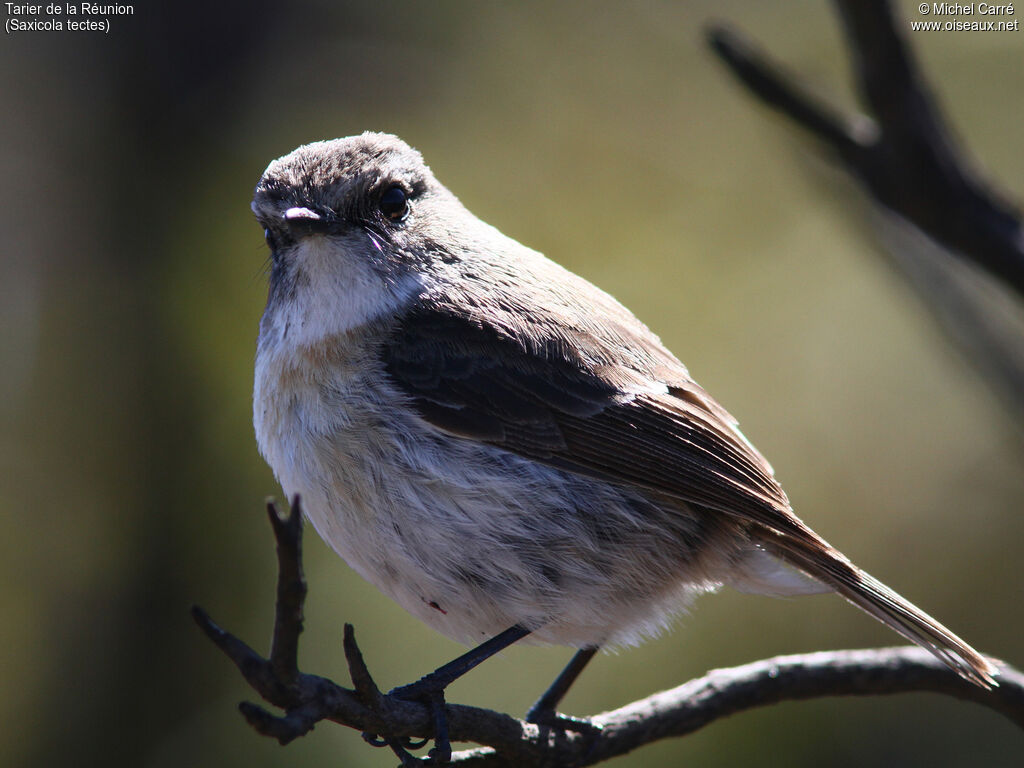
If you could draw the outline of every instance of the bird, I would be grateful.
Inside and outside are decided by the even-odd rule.
[[[770,464],[740,432],[735,418],[702,388],[652,331],[609,294],[475,217],[433,174],[418,151],[393,135],[369,133],[307,144],[270,163],[256,186],[252,208],[270,250],[269,289],[257,344],[253,405],[257,445],[287,494],[302,498],[303,510],[321,536],[357,573],[434,630],[477,648],[393,695],[433,703],[438,730],[444,727],[437,705],[449,683],[504,647],[522,640],[577,648],[571,663],[528,713],[536,723],[551,718],[568,688],[600,648],[634,645],[662,631],[700,595],[727,585],[748,592],[782,596],[834,591],[908,640],[928,650],[966,681],[985,688],[996,685],[994,664],[944,626],[860,568],[798,519]]]

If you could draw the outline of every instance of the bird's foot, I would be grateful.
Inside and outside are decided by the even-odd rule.
[[[365,732],[361,735],[367,743],[376,747],[389,747],[399,757],[403,766],[432,765],[447,765],[451,759],[452,751],[449,736],[444,689],[425,678],[414,683],[392,689],[386,696],[408,702],[422,703],[429,707],[434,728],[434,746],[429,752],[426,758],[416,758],[409,750],[422,749],[431,739],[413,740],[409,738],[395,739]]]
[[[595,735],[601,731],[600,727],[594,724],[590,720],[563,714],[552,708],[539,707],[535,705],[526,714],[526,722],[541,726],[588,735]]]

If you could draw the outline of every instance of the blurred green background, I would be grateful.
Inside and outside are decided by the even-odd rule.
[[[0,764],[7,766],[388,766],[395,760],[346,729],[327,724],[285,749],[249,730],[235,708],[250,693],[236,672],[194,628],[187,611],[193,601],[264,651],[269,638],[276,564],[261,501],[280,490],[256,451],[251,425],[251,359],[265,292],[265,246],[248,209],[251,190],[267,162],[302,143],[375,129],[397,133],[422,151],[436,173],[478,216],[612,292],[660,334],[770,458],[801,516],[855,560],[986,651],[1023,666],[1024,434],[942,336],[919,302],[874,250],[868,214],[856,193],[795,134],[742,93],[708,52],[700,30],[711,19],[728,19],[764,43],[818,89],[850,107],[847,63],[837,20],[825,2],[505,2],[137,3],[132,17],[113,17],[110,33],[18,33],[1,42],[0,204],[0,453],[4,531],[0,538]],[[949,699],[924,695],[790,704],[734,717],[684,739],[661,742],[608,765],[1018,766],[1024,755],[1024,735],[994,713]],[[781,653],[896,643],[898,638],[834,596],[784,601],[729,593],[704,599],[671,633],[640,648],[598,658],[565,702],[581,715],[615,707],[715,668]],[[909,34],[951,118],[978,162],[1018,200],[1024,199],[1024,32]],[[311,589],[301,659],[304,669],[344,680],[340,627],[350,621],[382,687],[407,682],[459,653],[362,582],[310,532],[306,561]],[[514,648],[456,685],[450,699],[521,714],[569,657],[568,649]],[[901,20],[919,19],[915,3],[900,3]]]

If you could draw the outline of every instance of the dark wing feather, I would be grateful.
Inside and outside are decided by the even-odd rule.
[[[509,331],[447,309],[421,307],[405,317],[382,350],[385,366],[395,384],[412,399],[422,417],[439,428],[461,436],[474,438],[561,468],[615,482],[635,484],[791,534],[804,529],[791,515],[786,497],[772,475],[771,467],[737,432],[732,417],[687,376],[686,372],[642,325],[631,327],[615,321],[615,348],[592,328],[578,348],[561,342],[555,330],[532,326],[529,340],[515,337]],[[633,361],[633,367],[619,364],[623,359]],[[658,381],[655,373],[669,374]]]
[[[382,348],[383,362],[395,385],[415,404],[422,418],[445,431],[482,441],[563,469],[610,481],[637,485],[755,524],[753,535],[766,549],[824,582],[862,609],[931,652],[966,679],[986,689],[994,684],[995,667],[955,634],[877,580],[857,568],[795,517],[768,464],[736,429],[734,419],[690,378],[684,369],[645,327],[614,304],[603,328],[577,316],[572,344],[565,337],[564,324],[514,310],[496,324],[462,313],[458,307],[424,305],[405,317]]]

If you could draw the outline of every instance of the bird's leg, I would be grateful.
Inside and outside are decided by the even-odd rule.
[[[418,700],[435,691],[442,691],[453,682],[480,664],[529,634],[530,630],[517,625],[502,632],[411,684],[395,688],[387,694],[406,700]]]
[[[447,764],[451,754],[445,705],[444,692],[447,686],[480,664],[530,633],[527,628],[517,625],[506,630],[425,676],[413,683],[393,689],[387,694],[403,700],[422,702],[430,706],[435,729],[434,738],[435,746],[430,753],[430,758],[434,763]],[[389,744],[394,749],[395,745]]]
[[[585,667],[598,651],[597,647],[580,649],[573,657],[551,685],[530,709],[527,713],[526,718],[528,722],[540,724],[552,724],[561,718],[556,712],[556,708]]]

